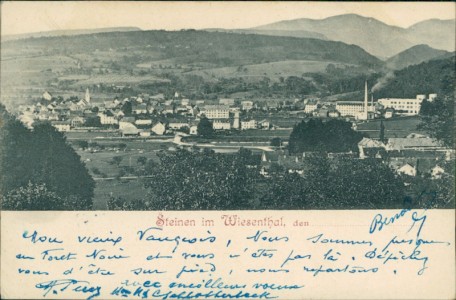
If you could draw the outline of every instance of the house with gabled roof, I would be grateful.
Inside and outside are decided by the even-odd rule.
[[[161,135],[165,134],[166,130],[166,128],[165,124],[160,121],[158,121],[152,126],[151,131],[155,133],[157,135]]]
[[[117,118],[111,110],[107,110],[104,112],[100,112],[97,114],[100,118],[100,123],[103,125],[111,125],[118,124],[118,120]]]
[[[417,171],[415,166],[410,163],[407,163],[405,164],[399,168],[398,168],[396,172],[399,174],[403,175],[414,176],[412,177],[416,176]]]

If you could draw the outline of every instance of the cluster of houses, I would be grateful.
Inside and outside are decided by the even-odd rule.
[[[57,99],[47,92],[42,95],[42,100],[35,104],[29,105],[23,105],[19,107],[19,119],[25,124],[30,126],[36,121],[48,121],[60,131],[82,130],[95,127],[118,129],[123,136],[140,136],[161,135],[178,131],[182,131],[193,135],[197,134],[197,125],[201,118],[205,117],[210,120],[214,130],[223,130],[272,129],[277,128],[266,119],[258,120],[251,118],[241,117],[241,112],[247,112],[257,108],[253,101],[235,101],[235,99],[220,99],[216,102],[207,103],[203,100],[190,101],[176,93],[173,99],[165,99],[163,94],[152,96],[143,94],[133,97],[105,101],[96,104],[92,102],[89,90],[87,89],[84,98]],[[272,110],[278,108],[278,102],[274,102],[276,106],[269,103],[261,109]]]
[[[214,130],[222,130],[277,129],[276,125],[272,124],[271,119],[264,119],[264,112],[270,113],[287,112],[285,117],[298,116],[311,116],[325,118],[337,118],[341,117],[359,120],[366,120],[383,117],[390,118],[395,115],[404,116],[418,115],[423,100],[434,101],[436,94],[424,95],[419,95],[414,99],[379,99],[374,103],[373,97],[368,101],[368,89],[366,81],[364,101],[348,101],[324,102],[317,99],[299,99],[285,101],[273,100],[256,101],[227,98],[219,99],[215,101],[186,99],[176,92],[172,99],[166,99],[162,93],[152,96],[145,94],[127,98],[110,100],[95,104],[91,102],[91,97],[88,88],[83,99],[75,97],[66,100],[54,98],[48,91],[42,95],[42,101],[32,105],[20,107],[20,119],[29,126],[37,120],[42,121],[50,121],[59,131],[82,130],[88,127],[102,127],[118,130],[122,136],[141,136],[160,135],[180,131],[193,135],[197,135],[197,125],[203,116],[209,119]],[[256,112],[263,112],[263,118],[254,116],[262,116]]]
[[[443,169],[447,161],[454,160],[454,151],[444,146],[440,141],[421,134],[411,134],[403,138],[391,138],[385,143],[378,140],[367,138],[363,138],[358,144],[359,153],[329,153],[327,157],[332,158],[343,156],[361,159],[373,158],[381,160],[385,163],[399,175],[404,175],[412,177],[419,176],[427,176],[432,179],[440,179],[448,170]],[[312,153],[304,153],[301,155],[289,155],[287,151],[282,149],[277,151],[267,152],[263,152],[261,156],[261,169],[259,173],[268,178],[272,164],[276,164],[282,167],[290,173],[304,174],[306,166],[305,162],[306,156],[312,155]]]

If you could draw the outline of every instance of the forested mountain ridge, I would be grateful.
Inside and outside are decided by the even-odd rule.
[[[47,53],[64,53],[69,54],[82,53],[90,53],[94,51],[111,50],[123,51],[127,54],[134,52],[139,55],[151,51],[158,59],[174,59],[181,63],[205,62],[223,66],[228,66],[287,60],[314,60],[333,61],[360,65],[379,66],[384,63],[358,46],[345,44],[341,42],[327,41],[316,39],[287,37],[267,36],[251,34],[243,34],[186,30],[184,31],[143,31],[121,32],[98,33],[86,35],[51,37],[45,37],[3,42],[1,47],[7,51],[26,47]]]
[[[423,94],[436,93],[440,95],[454,95],[454,84],[456,80],[455,73],[455,55],[449,58],[432,60],[417,65],[413,65],[403,69],[394,72],[389,78],[384,85],[379,88],[375,93],[376,98],[394,97],[397,98],[415,98],[417,94]]]

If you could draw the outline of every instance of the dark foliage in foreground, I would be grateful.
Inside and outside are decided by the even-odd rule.
[[[403,178],[398,176],[383,162],[376,159],[330,158],[324,153],[316,153],[304,162],[304,175],[290,173],[278,165],[272,165],[269,170],[269,177],[263,177],[258,173],[261,166],[258,156],[252,155],[250,151],[242,149],[240,153],[232,155],[219,154],[206,150],[202,152],[196,151],[179,150],[175,152],[164,152],[160,154],[160,164],[150,164],[147,171],[153,177],[146,180],[146,186],[150,191],[145,199],[130,202],[119,198],[114,198],[109,201],[109,209],[118,210],[190,210],[281,209],[391,209],[402,208],[406,205],[415,208],[425,207],[429,204],[423,199],[419,199],[419,194],[424,191],[435,191],[437,196],[431,208],[446,208],[454,206],[454,191],[446,187],[452,187],[450,176],[437,180],[419,178]],[[404,180],[412,183],[408,186],[404,186]]]
[[[454,135],[456,130],[454,117],[455,99],[454,94],[440,97],[433,102],[423,101],[420,111],[420,115],[422,116],[422,122],[419,126],[419,128],[428,132],[434,137],[442,141],[448,148],[454,148]]]
[[[0,161],[0,186],[2,201],[2,209],[9,210],[86,210],[92,208],[92,198],[95,184],[80,158],[66,140],[63,134],[59,132],[50,124],[44,123],[35,125],[33,130],[29,130],[19,121],[9,114],[4,108],[0,107]]]

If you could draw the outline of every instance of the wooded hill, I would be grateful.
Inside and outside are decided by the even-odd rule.
[[[417,94],[423,94],[436,93],[440,95],[454,95],[454,84],[456,80],[455,73],[455,56],[443,59],[432,60],[417,65],[413,65],[398,71],[394,71],[393,76],[389,76],[390,78],[375,94],[376,98],[384,98],[391,97],[402,98],[415,98]]]
[[[289,60],[310,60],[339,62],[372,67],[377,67],[383,65],[381,61],[358,46],[336,42],[317,39],[270,36],[188,30],[181,31],[144,31],[99,33],[84,35],[35,38],[2,42],[2,49],[6,55],[12,50],[22,51],[26,48],[29,55],[35,52],[39,54],[63,54],[67,55],[85,53],[89,54],[95,51],[122,51],[127,55],[134,52],[138,56],[145,54],[153,55],[157,60],[164,59],[173,59],[178,63],[194,63],[203,62],[213,64],[217,66],[230,66]]]

